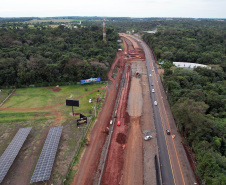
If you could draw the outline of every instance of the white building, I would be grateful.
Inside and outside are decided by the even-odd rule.
[[[173,64],[177,67],[182,68],[193,69],[195,67],[205,67],[209,69],[210,69],[212,68],[206,65],[194,63],[184,62],[173,62]]]

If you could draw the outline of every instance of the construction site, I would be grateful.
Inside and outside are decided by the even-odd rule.
[[[161,155],[159,146],[161,141],[157,139],[157,134],[156,125],[158,120],[155,115],[154,98],[160,102],[159,97],[149,96],[154,94],[150,83],[150,79],[151,73],[156,73],[156,78],[160,81],[157,67],[149,67],[146,62],[155,62],[154,56],[150,53],[151,60],[145,57],[144,46],[141,41],[125,34],[119,34],[124,44],[124,49],[118,52],[115,60],[108,74],[109,81],[108,90],[103,108],[99,115],[95,125],[90,135],[90,145],[84,150],[76,176],[71,184],[96,185],[112,185],[121,184],[125,185],[150,184],[154,185],[163,184],[180,184],[175,181],[185,184],[189,184],[196,181],[188,160],[182,155],[186,155],[183,148],[180,151],[180,153],[176,152],[177,158],[176,160],[182,163],[183,169],[179,163],[180,168],[178,173],[182,173],[182,181],[172,175],[172,183],[166,183],[167,177],[162,169],[165,163],[164,160],[160,161]],[[178,135],[175,125],[173,125],[173,117],[168,118],[172,121],[171,131],[176,135]],[[179,136],[173,140],[173,145],[181,147]],[[158,85],[160,92],[158,94],[163,98],[162,92],[164,92],[163,87]],[[176,173],[177,169],[169,164],[169,169]],[[169,105],[166,103],[164,110],[170,111]],[[168,148],[171,137],[165,141]],[[118,68],[116,76],[113,77],[113,71]],[[169,157],[175,155],[168,150]],[[165,132],[161,131],[164,138]],[[163,123],[163,116],[160,115]],[[161,115],[163,110],[159,110]],[[160,128],[164,130],[164,125]]]

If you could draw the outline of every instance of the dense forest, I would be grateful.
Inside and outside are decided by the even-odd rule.
[[[38,84],[42,86],[63,82],[77,82],[83,79],[93,77],[100,77],[104,80],[107,80],[107,72],[118,48],[119,47],[117,41],[119,38],[118,34],[111,28],[107,28],[108,41],[102,41],[102,28],[94,25],[90,26],[82,27],[78,25],[74,28],[69,28],[64,25],[57,26],[56,28],[46,25],[45,26],[38,24],[31,27],[27,24],[11,23],[2,23],[0,26],[0,87],[12,86],[21,87],[32,84]]]
[[[224,21],[208,20],[176,20],[161,21],[157,27],[159,32],[152,34],[144,34],[143,38],[152,49],[158,61],[165,61],[162,66],[164,69],[163,82],[173,114],[175,121],[180,132],[183,137],[186,144],[191,147],[196,159],[196,174],[200,182],[210,185],[223,185],[226,181],[226,140],[225,136],[226,130],[226,51],[225,45],[226,43],[226,24]],[[191,62],[210,65],[211,69],[197,67],[193,70],[176,68],[173,67],[172,61]]]
[[[208,29],[205,27],[208,26],[204,24],[203,27],[197,28],[189,24],[191,27],[184,26],[182,31],[181,29],[181,24],[178,23],[174,28],[174,29],[169,26],[165,30],[161,30],[154,34],[145,34],[143,37],[146,42],[153,50],[158,60],[162,60],[182,62],[193,62],[203,64],[222,64],[226,64],[226,47],[225,49],[226,42],[225,37],[226,39],[226,30],[225,32],[226,23],[219,22],[215,22],[211,21],[212,26]]]
[[[119,38],[117,33],[134,30],[135,33],[142,35],[144,40],[152,49],[158,60],[170,61],[164,63],[162,67],[165,69],[163,81],[177,126],[184,139],[185,144],[190,146],[196,158],[196,174],[202,184],[204,182],[209,185],[223,185],[226,181],[226,140],[225,136],[226,130],[226,55],[226,25],[225,21],[206,19],[182,19],[152,18],[106,18],[107,32],[107,42],[102,41],[102,17],[59,17],[59,19],[70,19],[73,21],[82,21],[82,26],[77,25],[77,28],[62,25],[54,27],[54,24],[49,17],[49,22],[38,23],[30,25],[22,22],[32,20],[32,18],[18,18],[0,19],[0,87],[14,86],[21,87],[32,84],[45,86],[46,85],[54,85],[67,82],[76,82],[81,79],[100,76],[105,81],[107,78],[106,74],[115,56],[118,46],[117,41]],[[172,68],[172,61],[193,62],[211,65],[211,69],[201,68],[196,68],[193,70]],[[144,34],[144,31],[156,29],[159,30],[154,34]]]
[[[177,68],[173,71],[170,69],[165,69],[164,78],[164,85],[167,92],[169,101],[171,106],[175,121],[180,132],[184,138],[186,144],[190,146],[195,155],[197,164],[196,173],[200,181],[210,185],[223,185],[226,181],[226,140],[225,136],[226,130],[226,75],[220,67],[210,69],[197,67],[193,70]]]

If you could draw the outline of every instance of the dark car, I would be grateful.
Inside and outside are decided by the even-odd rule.
[[[167,131],[167,135],[170,135],[170,132],[167,128],[166,133]]]

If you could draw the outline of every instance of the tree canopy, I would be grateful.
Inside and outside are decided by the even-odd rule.
[[[167,90],[168,97],[177,126],[184,137],[188,145],[191,146],[195,154],[197,165],[196,173],[200,180],[206,179],[206,184],[224,184],[226,177],[226,139],[225,137],[226,129],[226,75],[222,69],[216,68],[209,69],[198,67],[193,70],[177,68],[171,74],[167,73],[164,73],[164,85]]]
[[[40,83],[47,85],[48,83],[63,82],[77,82],[82,79],[93,77],[100,77],[105,81],[107,78],[107,72],[111,63],[114,59],[118,46],[117,41],[119,38],[118,34],[114,32],[112,28],[107,28],[108,36],[108,41],[102,41],[102,28],[97,26],[92,26],[73,28],[69,28],[64,25],[53,28],[50,26],[44,26],[30,27],[25,24],[8,23],[8,26],[0,27],[0,86],[15,86],[19,87],[26,85]]]

